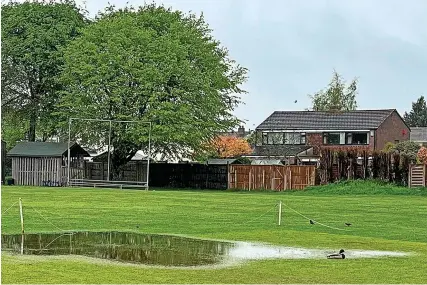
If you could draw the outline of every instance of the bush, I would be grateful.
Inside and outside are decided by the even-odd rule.
[[[417,155],[419,150],[420,150],[420,146],[416,143],[411,141],[404,141],[395,145],[391,150],[393,151],[397,151],[402,155],[404,155],[408,157],[411,163],[416,163],[417,159]]]

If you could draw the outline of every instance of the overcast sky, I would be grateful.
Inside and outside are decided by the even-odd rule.
[[[156,0],[155,3],[162,3],[185,12],[192,11],[198,14],[203,11],[206,20],[213,30],[214,35],[230,52],[230,56],[240,64],[249,69],[249,78],[244,87],[249,93],[243,97],[244,104],[235,111],[239,118],[247,120],[246,126],[251,129],[260,123],[275,110],[302,110],[310,106],[310,100],[307,95],[315,92],[327,85],[335,68],[348,81],[355,77],[359,77],[359,94],[357,98],[360,109],[396,108],[401,114],[411,109],[411,103],[422,95],[427,95],[427,1],[419,0],[269,0]],[[92,17],[109,2],[121,8],[128,3],[135,6],[143,5],[144,0],[87,0],[86,6]]]

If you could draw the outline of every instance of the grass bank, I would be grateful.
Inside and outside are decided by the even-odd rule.
[[[22,197],[24,208],[26,232],[56,232],[60,230],[87,230],[91,231],[116,230],[150,233],[166,233],[218,239],[265,242],[279,245],[300,246],[311,248],[388,250],[416,252],[413,256],[400,258],[360,259],[335,261],[327,260],[272,260],[254,261],[230,268],[197,270],[153,268],[140,266],[130,266],[101,262],[78,257],[42,257],[2,254],[2,283],[258,283],[426,283],[427,261],[427,199],[424,194],[404,193],[407,189],[383,186],[382,191],[374,192],[367,190],[377,187],[374,182],[355,182],[311,188],[301,192],[277,193],[260,192],[256,193],[209,191],[152,191],[76,188],[2,187],[2,213]],[[20,233],[19,210],[16,204],[2,215],[2,233]],[[277,201],[283,202],[282,226],[277,226]],[[328,226],[311,225],[304,216]],[[345,227],[344,222],[352,222],[352,227]]]

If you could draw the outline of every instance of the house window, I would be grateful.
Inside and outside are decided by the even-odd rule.
[[[369,144],[369,133],[348,132],[348,133],[341,132],[337,133],[324,133],[323,139],[323,143],[325,144],[336,145],[341,145],[345,144],[349,145],[360,144],[365,144],[363,145]]]
[[[262,133],[262,143],[263,145],[267,145],[268,143],[268,134],[266,133]]]
[[[325,133],[324,136],[324,144],[336,145],[340,144],[342,140],[342,136],[341,133]]]
[[[295,133],[287,132],[289,133],[285,133],[285,137],[284,142],[286,144],[294,145],[297,144],[301,144],[301,134],[299,133]]]
[[[273,133],[268,133],[268,144],[280,145],[283,144],[283,133],[275,132],[271,132]]]
[[[368,144],[368,133],[352,133],[352,144]]]
[[[304,145],[306,144],[306,134],[305,133],[301,133],[301,136],[300,143]]]
[[[369,133],[361,133],[354,132],[350,133],[346,133],[346,144],[369,144]]]
[[[353,134],[351,133],[347,133],[346,136],[346,144],[352,144],[353,140]]]
[[[306,144],[306,134],[304,133],[286,132],[285,133],[279,132],[264,132],[266,133],[262,133],[262,145],[284,145],[282,144],[291,145],[295,145]]]

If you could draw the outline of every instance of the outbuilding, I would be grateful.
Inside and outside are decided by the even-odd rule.
[[[61,186],[66,183],[68,174],[67,170],[68,166],[67,162],[68,158],[68,143],[42,142],[20,142],[14,148],[10,150],[8,154],[12,159],[12,175],[16,185],[51,186]],[[70,178],[84,178],[84,157],[90,156],[89,153],[76,143],[70,144]]]

